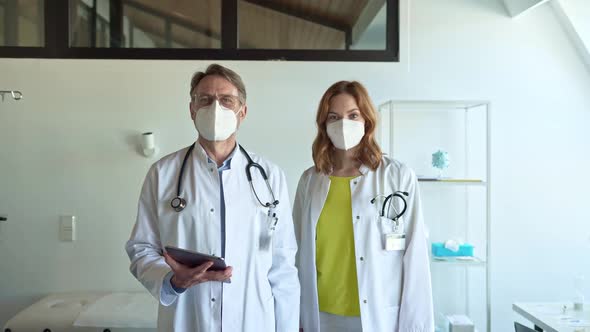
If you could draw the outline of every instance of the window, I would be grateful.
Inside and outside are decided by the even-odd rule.
[[[44,0],[0,0],[0,57],[97,58],[142,59],[207,59],[349,61],[397,61],[399,44],[398,20],[399,12],[399,0],[182,0],[167,1],[145,0],[51,0],[51,6],[44,6]]]
[[[143,0],[107,1],[69,0],[70,22],[69,26],[70,36],[69,44],[71,47],[120,48],[221,48],[221,2],[217,0],[185,1],[151,1]]]
[[[386,11],[387,5],[386,1],[330,0],[304,1],[281,1],[239,0],[238,5],[238,13],[239,49],[275,49],[328,50],[371,49],[386,50]]]
[[[25,47],[40,47],[44,46],[44,0],[0,0],[0,46]]]

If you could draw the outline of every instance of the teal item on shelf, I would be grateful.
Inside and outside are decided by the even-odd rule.
[[[445,248],[444,243],[438,242],[434,242],[432,245],[432,255],[439,257],[445,257],[468,256],[473,256],[473,251],[474,247],[470,244],[460,244],[458,251],[453,251],[449,249]]]
[[[439,150],[432,154],[432,166],[441,170],[449,167],[450,162],[449,153],[445,151]]]

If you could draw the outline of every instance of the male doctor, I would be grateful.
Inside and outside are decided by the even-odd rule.
[[[267,331],[298,331],[300,289],[295,262],[296,246],[286,179],[281,169],[267,160],[241,149],[236,141],[236,132],[247,115],[245,87],[240,76],[233,71],[213,63],[203,72],[196,72],[191,80],[190,97],[190,115],[200,135],[192,148],[188,147],[164,157],[151,167],[144,182],[139,200],[137,219],[126,248],[131,261],[130,271],[151,293],[159,302],[158,327],[160,331],[252,332]],[[223,257],[229,266],[223,271],[209,271],[210,262],[193,268],[181,265],[163,250],[168,245]],[[246,175],[247,164],[256,162],[267,172],[270,189],[256,167],[251,167],[252,189]],[[179,200],[172,202],[177,196],[185,201],[184,208],[179,209]]]

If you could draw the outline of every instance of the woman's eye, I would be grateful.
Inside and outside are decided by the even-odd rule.
[[[351,114],[350,118],[352,119],[356,119],[360,116],[357,114]]]

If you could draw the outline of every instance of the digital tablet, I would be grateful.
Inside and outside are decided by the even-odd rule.
[[[212,271],[219,271],[224,270],[227,266],[223,258],[211,255],[201,253],[194,251],[179,248],[171,246],[166,246],[165,249],[168,254],[176,261],[188,267],[193,268],[203,264],[209,261],[213,262],[213,265],[207,270]]]

